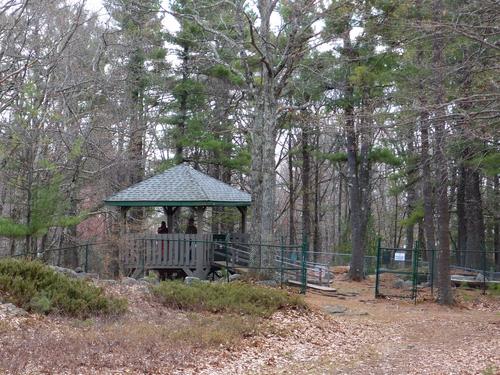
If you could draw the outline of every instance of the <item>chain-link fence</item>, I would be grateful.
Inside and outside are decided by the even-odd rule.
[[[0,258],[21,258],[40,261],[48,265],[71,269],[83,273],[93,274],[102,277],[112,277],[114,273],[113,269],[116,268],[116,262],[113,254],[117,245],[111,242],[86,242],[57,248],[48,248],[41,251],[29,253],[26,252],[12,255],[5,255]]]
[[[429,291],[432,296],[437,285],[438,266],[440,251],[434,250],[420,251],[418,241],[413,249],[383,247],[379,241],[377,252],[377,257],[375,295],[388,297],[411,298],[416,299],[419,292]],[[481,288],[485,292],[488,288],[500,285],[500,274],[495,252],[484,249],[478,250],[473,249],[457,253],[453,251],[450,255],[450,283],[456,286],[468,286]]]
[[[322,273],[317,272],[318,265],[308,262],[307,245],[305,241],[301,244],[295,245],[286,244],[283,239],[274,243],[260,243],[240,242],[232,241],[228,238],[218,238],[214,243],[214,264],[236,273],[250,273],[264,275],[271,281],[278,283],[282,286],[286,283],[299,286],[302,293],[305,293],[308,282],[320,282],[322,279]]]

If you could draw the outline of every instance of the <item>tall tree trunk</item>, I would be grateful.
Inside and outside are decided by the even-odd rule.
[[[255,113],[252,123],[251,153],[252,157],[251,172],[252,205],[251,236],[253,243],[273,243],[273,236],[275,212],[275,188],[276,184],[275,163],[275,153],[277,133],[276,125],[277,121],[277,113],[275,91],[275,75],[272,69],[272,54],[270,50],[271,46],[267,42],[262,45],[261,51],[263,58],[261,62],[261,81],[260,88],[253,96],[255,103]],[[274,10],[276,3],[269,0],[259,0],[257,6],[260,16],[260,24],[258,28],[259,37],[264,41],[270,40],[271,28],[271,15]],[[271,267],[273,263],[272,251],[264,247],[260,255],[260,264],[264,267]],[[259,260],[259,247],[253,247],[250,256],[251,263],[255,265]],[[260,272],[269,274],[270,270],[263,270]]]
[[[130,120],[129,141],[127,150],[129,163],[129,175],[128,184],[133,185],[143,180],[145,171],[145,161],[144,142],[146,131],[146,127],[144,115],[144,93],[143,82],[145,73],[143,65],[144,61],[142,56],[142,52],[138,47],[134,52],[128,66],[130,83],[129,89],[131,112]],[[130,212],[129,219],[131,223],[130,228],[135,231],[140,231],[142,222],[145,215],[145,210],[141,207],[134,207]]]
[[[450,247],[449,224],[449,210],[448,189],[449,181],[447,160],[445,155],[446,145],[446,130],[444,116],[444,109],[441,108],[444,102],[444,78],[442,68],[444,63],[443,58],[443,50],[444,46],[442,33],[434,31],[432,45],[433,54],[432,61],[433,74],[435,78],[435,98],[434,102],[437,109],[435,113],[434,124],[436,145],[435,156],[435,162],[436,176],[439,184],[436,190],[437,196],[438,235],[439,243],[438,276],[438,302],[441,304],[449,304],[453,303],[453,297],[450,280]],[[442,0],[433,0],[432,6],[433,16],[433,21],[438,23],[442,20],[443,12]]]
[[[293,145],[293,136],[291,130],[289,130],[288,135],[288,161],[289,183],[289,244],[295,244],[296,239],[295,216],[295,185],[294,181],[293,160],[293,155],[292,151]]]
[[[424,210],[423,229],[425,236],[425,250],[427,254],[427,258],[431,261],[434,266],[434,275],[437,275],[436,258],[437,260],[435,234],[434,211],[433,188],[433,181],[431,169],[431,161],[429,135],[429,111],[426,109],[428,104],[426,89],[422,81],[419,84],[419,90],[418,105],[421,109],[419,116],[420,133],[421,139],[420,162],[422,171],[421,173],[423,206]],[[425,46],[420,45],[416,55],[416,64],[420,66],[424,63],[424,57]],[[416,0],[416,6],[420,14],[422,14],[422,0]],[[417,22],[421,23],[421,17]]]
[[[337,212],[337,244],[339,248],[342,243],[342,205],[343,183],[343,177],[339,170],[338,187],[338,191]]]
[[[179,115],[177,123],[176,135],[175,152],[174,159],[177,165],[183,162],[185,157],[184,152],[184,148],[183,143],[185,135],[187,118],[187,107],[188,91],[186,87],[189,76],[189,48],[186,44],[183,48],[181,55],[182,57],[182,65],[181,69],[182,75],[182,91],[180,95],[179,102]]]
[[[478,269],[482,267],[482,256],[481,251],[483,251],[485,246],[485,230],[480,185],[480,179],[479,172],[466,166],[467,178],[465,189],[467,218],[467,236],[466,240],[467,258],[466,266]]]
[[[302,157],[302,228],[303,235],[309,239],[309,244],[311,244],[311,210],[310,206],[311,200],[311,169],[310,150],[309,129],[307,128],[307,124],[303,123],[301,135]]]
[[[417,195],[415,187],[416,179],[416,167],[414,162],[415,154],[415,140],[414,129],[412,128],[409,133],[407,146],[408,150],[408,154],[411,161],[408,168],[407,174],[408,178],[407,185],[407,197],[406,201],[408,216],[410,216],[415,209],[417,204]],[[406,249],[409,250],[413,249],[414,243],[414,229],[415,225],[413,223],[409,223],[406,227]]]
[[[252,229],[251,234],[253,243],[270,243],[273,241],[275,194],[275,186],[276,182],[275,171],[275,160],[276,118],[272,78],[267,75],[264,81],[264,91],[259,99],[258,106],[252,128],[252,133],[251,152],[252,156],[251,181],[253,207],[252,216]],[[271,253],[267,248],[263,251],[256,247],[252,250],[251,259],[253,263],[258,262],[265,267],[270,267],[273,263]],[[269,270],[263,270],[262,273],[269,273]]]
[[[428,115],[426,112],[422,112],[420,116],[421,148],[422,181],[422,192],[424,212],[423,226],[425,235],[425,246],[428,253],[428,258],[436,264],[437,259],[435,233],[434,214],[434,207],[431,165],[431,158],[429,150],[429,128]]]
[[[457,244],[456,255],[458,264],[462,266],[464,265],[464,261],[465,253],[467,249],[467,216],[465,200],[466,194],[467,175],[465,166],[462,164],[459,168],[459,172],[457,188],[457,200],[456,204],[457,214]]]
[[[346,82],[345,96],[348,103],[345,107],[346,137],[347,143],[347,178],[349,191],[352,256],[350,265],[349,276],[352,281],[361,281],[364,277],[364,259],[366,244],[366,232],[370,213],[368,196],[370,163],[368,159],[369,147],[367,128],[363,128],[369,125],[365,122],[360,126],[365,133],[361,135],[357,134],[354,115],[353,94],[353,88],[351,82]],[[344,36],[344,45],[348,58],[353,61],[356,56],[356,52],[352,47],[349,35]],[[361,138],[361,146],[358,151],[358,138]]]
[[[495,208],[494,211],[494,238],[493,242],[494,248],[495,268],[497,272],[500,272],[500,208],[499,210],[500,191],[499,176],[497,175],[493,177],[494,179],[494,191],[493,193],[495,198],[494,203]]]
[[[313,248],[315,252],[314,255],[314,261],[316,262],[320,261],[321,244],[320,227],[320,202],[321,198],[320,183],[320,163],[316,158],[315,162],[314,177],[314,209],[313,232]],[[316,136],[315,149],[319,151],[319,129],[316,130]]]

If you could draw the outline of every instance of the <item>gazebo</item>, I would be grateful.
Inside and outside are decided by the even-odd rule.
[[[202,245],[208,241],[212,241],[211,234],[186,235],[173,233],[175,212],[181,207],[192,207],[197,214],[198,227],[201,229],[204,211],[209,207],[237,207],[241,214],[240,232],[245,234],[247,208],[251,203],[251,195],[233,187],[195,169],[186,164],[181,164],[127,188],[109,197],[104,201],[106,205],[120,207],[122,220],[126,224],[127,212],[130,207],[162,207],[167,218],[169,234],[155,235],[148,235],[143,239],[150,239],[155,241],[144,241],[143,249],[135,247],[133,254],[129,252],[127,259],[123,260],[125,267],[133,268],[137,269],[141,261],[145,269],[170,270],[181,269],[188,275],[202,276],[207,273],[207,262],[213,262],[213,257],[208,246]]]

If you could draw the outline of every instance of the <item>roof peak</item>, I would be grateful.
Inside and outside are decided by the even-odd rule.
[[[117,193],[105,200],[105,204],[120,206],[232,206],[248,206],[251,202],[250,194],[235,188],[205,173],[194,168],[185,161],[164,171],[148,178]]]

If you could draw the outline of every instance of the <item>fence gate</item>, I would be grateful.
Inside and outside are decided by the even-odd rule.
[[[423,267],[419,273],[419,245],[416,241],[415,247],[411,249],[382,247],[381,241],[379,238],[377,247],[376,270],[376,274],[375,297],[387,297],[410,298],[416,300],[417,294],[417,286],[419,282],[426,281],[428,276],[427,268]]]

